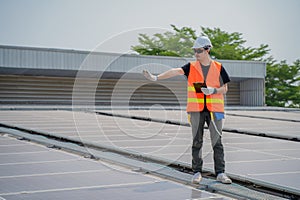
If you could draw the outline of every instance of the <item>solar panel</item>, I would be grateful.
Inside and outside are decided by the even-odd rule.
[[[113,147],[142,153],[144,155],[154,155],[163,159],[181,162],[189,166],[191,162],[191,132],[190,127],[147,121],[143,121],[127,118],[113,117],[101,115],[96,115],[92,113],[57,111],[0,111],[0,122],[3,123],[36,130],[59,134],[62,136],[80,139],[83,141],[92,141],[100,145],[109,145]],[[298,153],[300,149],[300,143],[293,141],[247,135],[223,131],[223,141],[225,148],[226,169],[227,173],[234,177],[268,185],[271,187],[282,188],[300,194],[299,179],[300,181],[300,163]],[[267,133],[294,135],[299,136],[299,132],[294,129],[300,130],[299,123],[293,122],[283,122],[278,125],[278,120],[270,119],[259,119],[251,117],[241,117],[228,115],[225,122],[225,127],[235,129],[239,128],[248,131],[260,133],[269,132]],[[204,160],[204,166],[208,171],[213,171],[212,153],[208,131],[205,131]],[[181,120],[185,122],[185,114],[180,111],[164,111],[167,116],[172,116],[172,120],[176,121]],[[131,111],[130,116],[149,116],[148,112],[138,111]],[[152,111],[151,115],[160,119],[164,119],[164,115],[159,115],[159,111]],[[26,150],[27,146],[20,146],[20,152]],[[120,114],[125,113],[125,111],[120,111]],[[252,111],[251,115],[256,114]]]

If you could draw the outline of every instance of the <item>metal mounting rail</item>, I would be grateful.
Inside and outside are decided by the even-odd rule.
[[[175,120],[168,120],[156,119],[147,117],[137,116],[132,116],[128,115],[111,113],[103,111],[96,111],[92,112],[101,115],[117,117],[133,119],[138,120],[155,122],[167,124],[183,126],[189,127],[190,125],[189,123],[177,121]],[[264,137],[275,139],[286,140],[291,141],[300,142],[300,138],[298,137],[292,137],[281,135],[277,135],[270,133],[258,132],[254,131],[242,130],[231,128],[223,128],[223,131],[234,133],[249,135]],[[206,129],[208,128],[206,127],[205,127]]]

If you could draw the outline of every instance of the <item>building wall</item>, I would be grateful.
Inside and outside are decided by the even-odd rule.
[[[265,80],[263,79],[259,79],[255,78],[257,79],[250,79],[243,81],[240,82],[240,105],[245,106],[264,106],[265,102]]]
[[[180,67],[194,59],[192,58],[162,57],[156,56],[145,56],[108,53],[68,50],[25,47],[3,46],[0,45],[0,73],[2,80],[0,90],[2,93],[0,101],[9,99],[13,100],[16,96],[12,95],[13,93],[20,94],[25,94],[19,90],[17,85],[12,86],[12,78],[18,80],[31,78],[33,80],[40,79],[42,75],[45,80],[50,79],[54,82],[43,83],[39,82],[44,86],[46,83],[50,87],[56,87],[55,82],[61,80],[59,77],[72,78],[74,83],[75,79],[88,78],[101,82],[101,79],[106,80],[104,74],[110,74],[110,79],[116,82],[123,78],[128,87],[132,87],[132,81],[140,82],[145,79],[141,76],[142,69],[148,69],[153,73],[157,74],[174,67]],[[232,105],[260,106],[264,105],[264,80],[266,73],[266,67],[264,62],[237,61],[219,60],[227,70],[232,80],[229,86],[229,91],[227,95],[227,104]],[[185,79],[182,77],[169,80],[167,85],[163,85],[167,82],[158,83],[154,83],[161,86],[150,92],[153,94],[158,91],[161,92],[161,99],[163,99],[163,93],[169,93],[170,88],[173,93],[180,90],[180,94],[174,96],[180,96],[180,104],[185,104],[184,100],[186,96]],[[139,91],[133,95],[140,96],[139,103],[144,103],[148,100],[150,101],[149,93],[143,91],[143,85],[140,85]],[[48,98],[46,90],[37,90],[31,84],[33,93],[41,99],[41,94],[45,94],[45,98]],[[29,99],[29,95],[18,95],[23,98],[24,102]],[[10,82],[5,82],[7,76],[11,76]],[[168,96],[169,100],[165,102],[174,102],[170,96]],[[47,93],[53,96],[54,89]],[[32,93],[28,86],[27,94]],[[20,97],[17,102],[22,102]]]
[[[140,70],[147,68],[151,68],[153,73],[162,73],[166,68],[180,67],[194,59],[192,58],[164,57],[165,56],[146,56],[95,52],[81,51],[70,50],[52,49],[38,48],[22,47],[2,46],[0,44],[0,67],[21,68],[44,69],[76,70],[99,71],[122,72],[140,73]],[[264,78],[266,74],[266,68],[265,63],[256,61],[244,61],[220,60],[232,78]]]

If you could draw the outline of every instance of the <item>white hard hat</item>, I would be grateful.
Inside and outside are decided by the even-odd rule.
[[[195,41],[193,47],[192,46],[193,50],[195,48],[211,48],[212,46],[210,39],[206,36],[199,36]]]

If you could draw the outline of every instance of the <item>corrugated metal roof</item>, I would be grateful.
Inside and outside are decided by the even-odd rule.
[[[28,47],[12,46],[8,46],[0,45],[0,67],[21,68],[46,69],[78,70],[97,71],[126,72],[140,72],[144,68],[151,68],[152,73],[160,73],[170,68],[179,67],[183,66],[186,63],[195,59],[191,58],[165,57],[166,56],[146,56],[127,54],[123,54],[74,50]],[[244,61],[220,60],[230,75],[231,77],[240,78],[264,78],[266,75],[266,66],[264,62],[254,61]]]

